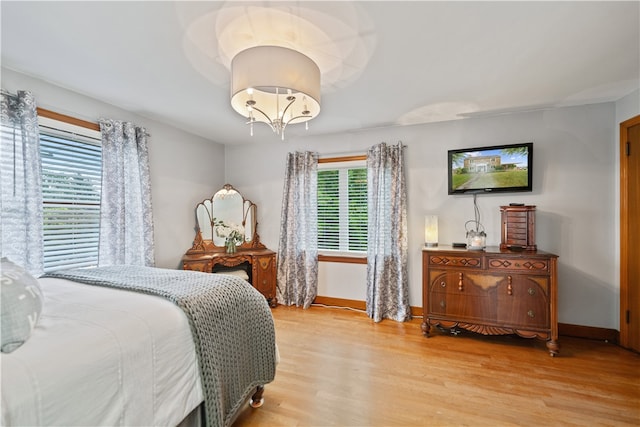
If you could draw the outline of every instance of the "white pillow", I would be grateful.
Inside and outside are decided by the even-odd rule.
[[[1,352],[9,354],[27,341],[36,325],[41,315],[43,303],[43,296],[38,281],[25,270],[6,258],[1,258],[1,277],[0,282],[1,296],[1,310],[0,314],[1,330]]]

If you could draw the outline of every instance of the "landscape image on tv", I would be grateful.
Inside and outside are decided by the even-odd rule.
[[[512,145],[463,150],[453,150],[449,152],[450,185],[449,193],[460,193],[476,191],[531,191],[530,175],[532,144],[526,144]]]

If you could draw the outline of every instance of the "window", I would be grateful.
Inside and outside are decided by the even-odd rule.
[[[341,161],[339,162],[321,162],[318,167],[318,247],[319,251],[352,252],[360,255],[367,250],[367,228],[368,224],[367,209],[367,173],[364,161]]]
[[[45,117],[39,117],[43,203],[44,271],[52,271],[63,268],[94,267],[98,265],[98,254],[101,188],[101,148],[100,132]]]

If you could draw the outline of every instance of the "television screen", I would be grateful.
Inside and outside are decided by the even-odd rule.
[[[448,150],[448,194],[532,191],[532,178],[533,142],[519,144],[501,145],[463,149]]]

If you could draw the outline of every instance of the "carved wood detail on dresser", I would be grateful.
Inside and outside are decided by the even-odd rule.
[[[455,332],[456,327],[486,335],[515,334],[524,337],[544,340],[551,356],[559,354],[557,312],[557,256],[543,251],[513,251],[490,246],[483,251],[439,247],[423,249],[423,333],[428,337],[432,326],[448,328]]]

